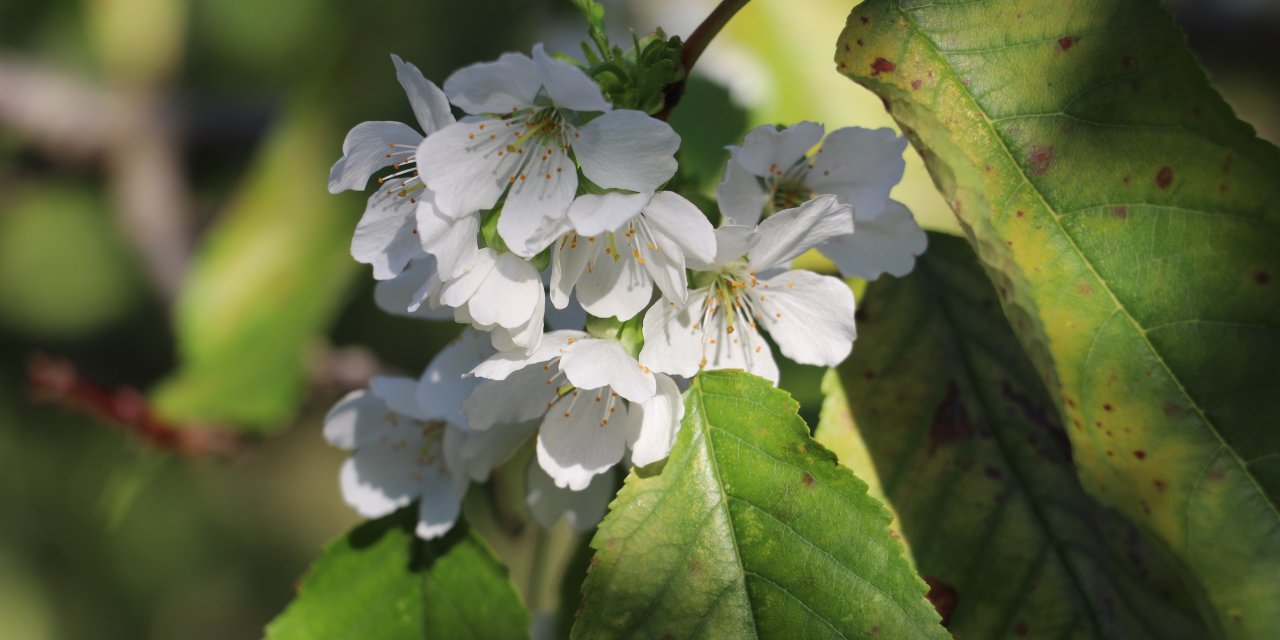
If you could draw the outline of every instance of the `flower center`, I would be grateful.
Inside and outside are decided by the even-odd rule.
[[[390,150],[384,155],[391,160],[392,173],[378,179],[379,185],[392,184],[392,192],[395,196],[403,198],[408,197],[411,203],[416,203],[416,198],[412,196],[424,188],[417,169],[416,160],[416,147],[408,145],[389,143]]]
[[[788,180],[774,183],[770,203],[774,212],[796,207],[813,198],[815,194],[800,180]]]

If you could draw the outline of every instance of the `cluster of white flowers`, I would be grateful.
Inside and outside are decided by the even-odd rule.
[[[905,141],[888,130],[839,129],[811,154],[823,136],[823,126],[807,122],[782,130],[760,126],[733,148],[717,194],[723,224],[717,229],[688,198],[663,189],[676,173],[679,136],[664,122],[637,110],[615,109],[580,67],[551,57],[536,45],[531,57],[515,53],[460,69],[438,89],[414,66],[392,57],[422,132],[397,122],[364,122],[351,129],[329,177],[330,192],[364,188],[374,174],[383,173],[353,236],[352,255],[373,268],[379,306],[392,313],[470,324],[460,339],[442,351],[418,379],[384,377],[342,399],[327,416],[325,434],[332,444],[354,451],[340,473],[344,498],[363,515],[375,518],[420,500],[419,536],[431,538],[450,530],[470,482],[480,482],[533,437],[537,461],[528,471],[528,504],[544,527],[566,516],[576,529],[587,530],[600,519],[613,490],[612,469],[621,462],[644,466],[667,457],[683,416],[680,385],[703,369],[743,369],[777,382],[778,368],[762,328],[791,361],[833,367],[849,354],[855,337],[853,292],[839,278],[791,268],[792,260],[814,248],[830,258],[844,275],[868,278],[909,272],[926,239],[906,208],[888,197],[902,173]]]

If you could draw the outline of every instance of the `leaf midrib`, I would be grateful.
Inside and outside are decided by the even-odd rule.
[[[1200,405],[1189,393],[1179,376],[1175,375],[1163,355],[1150,341],[1142,326],[1114,292],[1062,223],[1056,208],[1050,205],[1045,196],[1018,163],[1002,134],[997,130],[987,113],[968,90],[962,87],[959,91],[981,117],[987,132],[1000,143],[997,145],[1017,173],[1021,182],[1030,188],[1051,218],[1055,226],[1068,243],[1080,261],[1094,277],[1120,312],[1126,317],[1143,343],[1172,381],[1179,393],[1185,399],[1218,442],[1220,448],[1228,451],[1257,494],[1268,507],[1274,520],[1280,524],[1280,510],[1269,498],[1238,452],[1228,444],[1218,428],[1208,417]],[[910,24],[910,28],[926,42],[938,59],[944,61],[950,74],[956,76],[954,68],[942,49],[919,26],[912,16],[898,3],[893,3],[894,9]],[[1189,498],[1184,509],[1190,509]]]

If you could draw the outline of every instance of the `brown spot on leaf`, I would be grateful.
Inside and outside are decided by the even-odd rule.
[[[864,46],[864,42],[863,39],[859,38],[857,39],[856,40],[856,44],[859,46]]]
[[[1077,36],[1066,36],[1061,38],[1056,42],[1062,51],[1069,51],[1080,38]]]
[[[864,378],[869,381],[874,380],[877,374],[872,370],[867,370],[864,374]]]
[[[1112,212],[1114,217],[1122,220],[1127,218],[1128,211],[1126,206],[1116,206]]]
[[[1220,193],[1225,193],[1228,189],[1228,185],[1224,182],[1220,182],[1218,186],[1218,189]]]
[[[864,16],[860,16],[860,20],[862,24],[866,25],[870,22],[868,17]]]
[[[1166,189],[1172,184],[1174,178],[1172,169],[1168,166],[1162,166],[1159,170],[1156,176],[1156,183],[1159,188]]]
[[[1028,623],[1020,620],[1015,624],[1014,629],[1015,634],[1019,636],[1028,636],[1030,629]]]
[[[883,73],[891,73],[896,71],[896,65],[892,62],[882,57],[877,57],[871,64],[872,76],[877,76]]]
[[[924,580],[929,587],[926,597],[933,605],[941,618],[941,625],[947,628],[958,603],[958,591],[951,585],[946,583],[935,577],[929,576],[924,576]]]
[[[1077,285],[1076,290],[1079,293],[1083,295],[1089,295],[1092,291],[1092,287],[1087,283],[1081,283]]]
[[[922,87],[922,82],[919,78],[911,82],[911,86],[913,90],[918,90]]]
[[[1052,164],[1053,156],[1053,147],[1034,145],[1031,148],[1027,156],[1027,162],[1032,173],[1037,176],[1042,176],[1049,170]]]
[[[971,437],[974,431],[964,406],[960,398],[958,386],[954,380],[949,383],[947,395],[936,409],[932,426],[930,430],[930,439],[929,454],[933,454],[938,446],[957,440]]]
[[[1218,468],[1212,468],[1209,472],[1208,476],[1210,480],[1215,481],[1221,481],[1225,479],[1225,470]]]
[[[1156,489],[1161,492],[1165,491],[1167,487],[1166,483],[1162,480],[1158,479],[1154,479],[1153,483]]]
[[[1140,460],[1145,459],[1146,455],[1145,450],[1136,450],[1132,453],[1136,458]]]
[[[1020,218],[1025,216],[1025,212],[1023,210],[1019,210],[1017,211],[1016,212],[1016,217]]]
[[[811,488],[815,485],[815,480],[813,476],[807,472],[803,472],[801,479],[802,483],[804,484],[806,488]]]
[[[1171,418],[1175,418],[1180,416],[1185,412],[1185,408],[1178,404],[1171,402],[1165,402],[1162,408],[1162,411],[1164,415]]]
[[[1257,284],[1264,285],[1268,284],[1270,281],[1270,274],[1266,271],[1260,270],[1254,273],[1254,279]]]
[[[1232,169],[1235,160],[1234,156],[1229,154],[1225,158],[1222,164],[1221,168],[1224,173],[1229,173]]]
[[[1104,404],[1103,407],[1104,411],[1110,412],[1113,411],[1113,406],[1110,404]]]

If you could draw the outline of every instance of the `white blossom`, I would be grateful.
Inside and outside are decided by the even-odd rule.
[[[706,285],[691,291],[684,305],[661,300],[646,313],[643,323],[644,344],[639,361],[653,370],[689,378],[704,369],[742,369],[777,383],[778,370],[770,348],[758,331],[762,328],[768,331],[784,355],[801,364],[835,366],[849,354],[856,336],[854,298],[848,286],[839,279],[802,270],[788,270],[792,259],[830,239],[850,235],[854,221],[847,208],[830,195],[824,195],[791,209],[778,212],[755,228],[734,226],[717,229],[717,258],[703,267]]]
[[[823,125],[806,121],[779,131],[767,124],[748,133],[741,146],[730,146],[731,157],[716,194],[727,224],[754,226],[764,214],[789,209],[822,194],[834,194],[840,203],[850,205],[859,233],[832,239],[815,248],[835,262],[843,275],[874,279],[883,273],[905,275],[914,265],[914,258],[925,250],[926,236],[905,206],[889,199],[889,193],[903,175],[906,141],[888,129],[841,128],[831,133],[812,156],[806,154],[823,139]]]
[[[655,373],[639,363],[616,340],[593,338],[580,331],[554,331],[545,335],[539,348],[527,356],[500,352],[472,370],[475,375],[490,380],[480,385],[462,407],[471,428],[482,431],[503,424],[518,424],[541,418],[536,441],[537,462],[559,487],[579,492],[587,488],[593,478],[619,462],[630,447],[632,463],[642,466],[664,458],[670,451],[683,411],[679,389],[669,376]]]
[[[581,69],[547,55],[541,45],[534,46],[532,58],[516,53],[503,54],[497,61],[470,65],[448,77],[443,87],[451,102],[471,115],[427,138],[418,149],[419,171],[436,196],[435,205],[448,217],[491,209],[505,196],[498,224],[498,232],[513,253],[531,258],[554,240],[578,189],[578,170],[599,187],[637,192],[653,192],[676,172],[674,154],[680,139],[666,123],[635,110],[613,110],[592,80]]]
[[[407,95],[423,134],[403,123],[386,121],[363,122],[351,129],[343,142],[343,155],[331,168],[328,186],[330,192],[335,194],[345,190],[363,190],[373,174],[389,166],[394,170],[378,180],[380,187],[368,199],[365,212],[356,228],[351,247],[352,256],[359,262],[372,265],[375,279],[389,279],[399,274],[410,260],[420,257],[423,251],[416,229],[415,211],[423,188],[417,174],[416,151],[424,138],[450,125],[455,121],[444,93],[424,77],[417,67],[392,55],[398,79]]]
[[[567,214],[574,228],[553,245],[551,256],[550,297],[554,307],[563,308],[569,304],[571,292],[576,288],[578,301],[587,312],[598,317],[615,317],[626,321],[649,305],[655,283],[665,299],[682,304],[687,297],[686,254],[695,261],[706,262],[714,258],[715,236],[709,221],[691,202],[672,192],[660,192],[651,196],[646,194],[624,195],[619,194],[585,195],[576,199]]]

